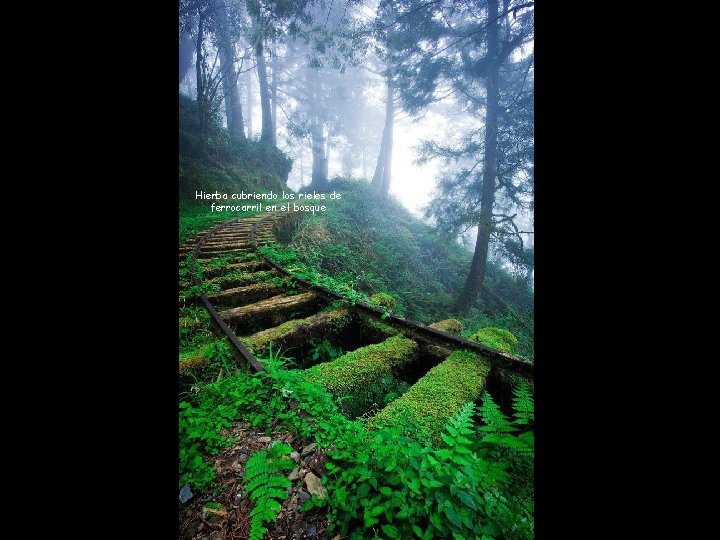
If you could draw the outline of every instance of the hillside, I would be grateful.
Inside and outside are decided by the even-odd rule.
[[[211,125],[205,149],[198,135],[197,102],[179,93],[179,171],[180,243],[194,233],[207,227],[213,222],[231,217],[226,214],[209,212],[207,201],[195,201],[195,190],[228,192],[251,191],[261,192],[286,189],[286,182],[293,161],[277,148],[264,145],[257,140],[241,139],[232,135],[217,122]]]
[[[328,186],[342,194],[341,199],[321,201],[327,208],[326,212],[304,215],[301,227],[288,243],[300,260],[312,268],[369,295],[381,292],[389,293],[397,301],[394,313],[426,324],[453,317],[453,305],[462,288],[473,255],[450,237],[441,235],[408,211],[395,198],[383,199],[366,181],[336,178]],[[293,163],[282,151],[253,140],[240,140],[218,124],[213,125],[207,149],[202,151],[198,138],[195,102],[180,94],[179,137],[180,241],[216,221],[232,217],[226,213],[209,213],[207,201],[195,201],[195,191],[290,191],[285,181]],[[463,322],[463,334],[468,337],[480,328],[491,326],[507,329],[518,338],[518,354],[533,360],[533,292],[523,281],[515,279],[499,265],[489,261],[484,293]]]
[[[384,200],[365,181],[336,179],[329,186],[343,195],[340,199],[322,201],[329,208],[325,213],[305,214],[302,224],[289,245],[306,264],[369,295],[381,292],[392,294],[397,303],[394,313],[426,324],[452,317],[454,303],[463,286],[473,255],[451,238],[439,234],[393,199]],[[518,339],[518,354],[533,359],[533,291],[521,280],[517,280],[497,264],[491,262],[488,267],[484,293],[474,309],[463,319],[464,335],[469,336],[480,328],[490,326],[504,328],[512,332]]]

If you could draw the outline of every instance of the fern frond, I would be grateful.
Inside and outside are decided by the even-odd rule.
[[[246,464],[245,477],[246,486],[244,492],[255,505],[249,515],[251,522],[251,528],[249,538],[253,540],[261,540],[267,532],[264,524],[275,520],[281,509],[280,501],[286,498],[287,488],[291,486],[290,480],[284,476],[284,471],[292,469],[295,464],[286,456],[292,451],[292,447],[285,443],[276,443],[271,445],[268,451],[256,451],[248,460]]]
[[[289,454],[293,451],[292,447],[288,443],[276,442],[270,446],[270,457],[273,459],[278,459]]]
[[[534,423],[534,400],[528,381],[520,380],[517,385],[513,390],[513,407],[515,411],[515,423],[519,425],[528,425]]]
[[[516,429],[495,403],[489,393],[485,391],[482,397],[482,405],[480,409],[480,414],[485,425],[480,427],[480,431],[486,434],[503,434],[515,432]]]

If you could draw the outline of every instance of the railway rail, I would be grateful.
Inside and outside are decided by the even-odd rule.
[[[308,376],[338,396],[370,384],[387,373],[398,377],[410,384],[408,392],[375,414],[392,417],[393,411],[402,407],[403,400],[421,399],[427,383],[453,386],[452,391],[461,393],[470,387],[468,396],[475,400],[485,388],[504,408],[510,404],[511,386],[519,377],[532,382],[534,377],[533,363],[464,338],[459,335],[390,314],[360,301],[349,307],[337,293],[299,278],[260,253],[259,246],[277,242],[281,229],[294,227],[301,216],[297,213],[263,213],[222,223],[192,238],[180,248],[181,259],[191,253],[190,268],[192,280],[202,290],[203,283],[213,283],[221,290],[207,294],[201,291],[199,299],[209,313],[216,329],[228,338],[239,362],[257,371],[265,369],[256,356],[269,346],[295,352],[303,365],[302,357],[307,355],[309,339],[328,339],[347,352],[338,358],[306,369]],[[340,385],[335,378],[352,371],[351,381]],[[456,388],[455,377],[466,382]]]

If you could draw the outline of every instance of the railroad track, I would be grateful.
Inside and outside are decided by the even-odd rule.
[[[397,316],[384,314],[383,310],[360,302],[349,307],[337,293],[298,278],[257,251],[260,246],[277,242],[279,228],[294,226],[299,214],[264,213],[225,222],[191,238],[180,249],[180,259],[190,257],[190,276],[197,287],[212,285],[212,291],[199,293],[199,300],[209,312],[214,328],[229,339],[239,362],[257,371],[265,369],[256,356],[264,354],[269,346],[295,358],[308,379],[323,385],[336,396],[363,395],[383,378],[392,377],[409,386],[408,391],[382,409],[375,404],[365,414],[371,421],[390,421],[402,415],[414,414],[419,423],[432,431],[467,402],[477,400],[486,389],[503,409],[509,410],[512,388],[519,377],[532,383],[535,371],[532,363],[445,331],[443,323],[427,326]],[[328,362],[310,366],[311,340],[328,340],[346,353]]]

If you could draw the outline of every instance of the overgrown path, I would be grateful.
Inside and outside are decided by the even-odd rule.
[[[259,253],[258,247],[277,242],[279,233],[291,233],[299,214],[262,213],[222,223],[187,241],[180,249],[181,259],[192,253],[191,275],[197,287],[209,289],[198,296],[211,315],[215,329],[229,338],[239,361],[255,370],[264,369],[255,356],[269,349],[288,351],[306,371],[308,379],[321,384],[337,397],[360,394],[387,376],[397,377],[411,385],[408,391],[382,409],[358,410],[357,402],[353,412],[367,415],[371,421],[391,422],[396,417],[409,415],[429,432],[441,425],[466,402],[476,400],[486,388],[502,406],[510,401],[509,379],[533,380],[533,364],[446,331],[447,327],[441,323],[427,326],[392,315],[380,308],[359,302],[350,305],[337,293],[292,276],[291,269],[283,268]],[[330,361],[309,367],[310,344],[325,339],[346,353]]]
[[[532,500],[531,476],[502,476],[499,472],[512,465],[499,457],[492,444],[507,444],[509,450],[526,452],[533,432],[507,436],[513,429],[499,413],[526,410],[518,407],[518,391],[533,381],[533,364],[458,336],[459,321],[445,320],[427,326],[392,315],[392,298],[384,294],[369,298],[373,305],[358,301],[359,293],[305,269],[279,245],[294,235],[300,215],[263,213],[222,223],[188,240],[180,247],[181,413],[181,538],[217,540],[260,538],[261,525],[257,518],[265,507],[250,498],[251,454],[261,458],[274,449],[286,456],[288,469],[274,479],[288,489],[272,491],[278,502],[267,516],[267,540],[312,538],[318,540],[340,539],[334,532],[382,530],[388,538],[410,537],[423,528],[422,538],[447,537],[446,526],[459,533],[490,531],[488,517],[511,528],[531,524]],[[482,403],[483,430],[499,430],[489,447],[469,449],[474,404]],[[519,458],[512,471],[527,471],[527,459]],[[501,499],[497,482],[514,482]],[[233,352],[240,366],[255,372],[251,375],[237,370],[229,351]],[[448,499],[434,513],[427,510],[444,498]],[[478,440],[484,441],[485,431],[477,431]],[[316,284],[331,283],[332,291]],[[424,461],[410,463],[422,453]]]

